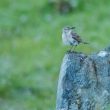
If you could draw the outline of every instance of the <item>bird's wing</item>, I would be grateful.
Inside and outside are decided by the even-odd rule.
[[[71,32],[71,37],[77,41],[80,42],[82,42],[82,40],[79,35],[78,35],[75,33]]]

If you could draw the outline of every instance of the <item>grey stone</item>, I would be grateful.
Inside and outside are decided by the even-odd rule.
[[[110,53],[109,48],[99,52],[99,53],[94,54],[86,56],[85,54],[76,52],[69,52],[65,54],[61,67],[58,84],[57,94],[56,109],[57,110],[107,110],[105,109],[110,110],[107,108],[110,103]]]

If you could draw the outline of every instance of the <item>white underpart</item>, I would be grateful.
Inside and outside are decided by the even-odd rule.
[[[73,40],[70,30],[68,33],[64,33],[63,31],[62,35],[62,39],[64,44],[67,45],[71,45],[75,46],[79,44],[78,43],[74,38]]]
[[[64,31],[62,34],[62,39],[64,44],[66,45],[70,45],[69,41],[68,40],[67,35],[65,35]]]

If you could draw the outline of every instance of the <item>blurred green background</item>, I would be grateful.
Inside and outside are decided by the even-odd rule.
[[[81,45],[76,48],[76,51],[80,51],[88,54],[99,51],[109,45],[110,41],[110,0],[77,0],[75,1],[77,5],[74,10],[70,13],[66,14],[62,14],[57,11],[59,10],[54,9],[48,5],[48,0],[0,0],[0,110],[55,110],[56,93],[57,89],[57,83],[60,67],[61,62],[65,52],[70,48],[63,46],[61,36],[62,28],[69,25],[76,27],[76,32],[80,34],[85,41],[87,41],[91,44],[87,45]]]

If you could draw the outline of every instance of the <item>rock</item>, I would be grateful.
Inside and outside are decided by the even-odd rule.
[[[98,53],[86,56],[85,54],[81,53],[73,52],[69,52],[65,54],[61,67],[58,84],[57,95],[57,99],[56,110],[104,110],[108,109],[108,105],[110,104],[110,52],[109,54],[110,50],[109,48],[106,49]]]

